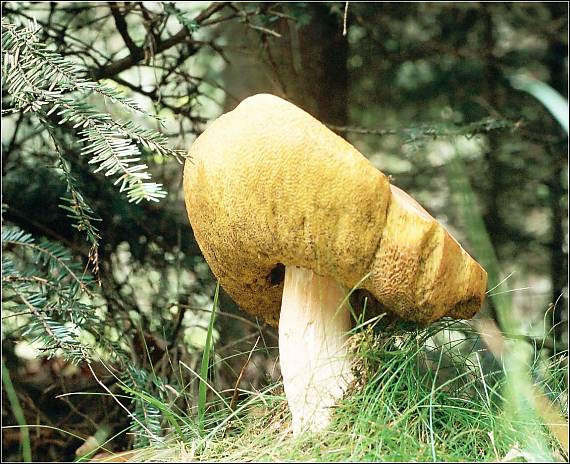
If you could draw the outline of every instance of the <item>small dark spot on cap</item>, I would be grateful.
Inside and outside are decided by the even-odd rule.
[[[274,286],[279,285],[284,281],[285,271],[285,265],[281,263],[278,263],[271,271],[267,277],[267,279],[270,285]]]

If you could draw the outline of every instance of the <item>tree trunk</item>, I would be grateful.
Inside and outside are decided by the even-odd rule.
[[[272,28],[280,37],[263,33],[244,24],[234,24],[224,32],[230,43],[235,44],[233,52],[227,53],[231,64],[226,69],[224,77],[228,96],[226,109],[230,109],[247,96],[264,92],[276,94],[296,104],[323,122],[338,125],[347,125],[348,85],[348,73],[346,64],[348,56],[348,42],[342,34],[342,18],[331,12],[327,3],[307,3],[304,11],[310,18],[307,24],[302,25],[289,19],[281,18],[270,24]],[[290,6],[283,4],[285,14]]]
[[[555,338],[559,343],[566,339],[566,324],[562,322],[568,319],[568,303],[566,290],[568,270],[567,263],[567,255],[564,249],[564,241],[565,233],[563,225],[567,214],[564,198],[567,192],[564,184],[567,162],[566,156],[568,147],[566,142],[562,146],[550,147],[548,151],[552,159],[550,176],[547,182],[549,189],[549,205],[551,212],[550,220],[551,240],[549,245],[550,253],[550,270],[552,286],[551,300],[555,305],[552,317]],[[566,66],[563,59],[567,54],[567,47],[562,41],[553,39],[550,43],[547,58],[547,62],[550,73],[550,85],[568,100],[568,95]],[[565,135],[560,128],[561,139],[565,140]],[[567,344],[562,343],[560,349],[567,349]],[[553,6],[553,8],[562,7],[566,9],[562,4]]]
[[[489,144],[488,151],[484,154],[487,165],[488,194],[486,200],[486,211],[484,215],[484,220],[492,243],[498,256],[500,256],[499,249],[502,238],[503,227],[500,212],[501,197],[500,170],[498,158],[500,145],[497,132],[493,131],[487,135]],[[491,5],[483,4],[482,12],[483,16],[484,38],[484,53],[485,77],[484,93],[487,103],[495,108],[501,105],[502,98],[498,90],[497,82],[501,73],[494,54],[496,40],[493,19],[493,9]],[[490,315],[498,322],[495,306],[489,298]]]

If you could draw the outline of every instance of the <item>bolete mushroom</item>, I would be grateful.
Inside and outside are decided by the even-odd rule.
[[[304,430],[318,431],[329,423],[332,407],[344,393],[352,378],[350,361],[346,341],[352,323],[347,303],[347,291],[357,285],[369,292],[382,308],[401,318],[426,324],[446,316],[469,319],[481,308],[486,288],[486,273],[445,229],[405,192],[390,184],[389,179],[351,145],[300,108],[276,96],[260,94],[244,99],[234,110],[219,117],[193,142],[184,171],[184,189],[187,212],[198,244],[220,284],[241,308],[279,328],[279,352],[285,392],[292,415],[294,434]]]

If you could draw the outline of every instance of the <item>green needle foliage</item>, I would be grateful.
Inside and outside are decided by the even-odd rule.
[[[82,192],[56,132],[56,126],[67,125],[81,149],[81,154],[88,157],[95,170],[113,178],[120,191],[125,193],[130,202],[157,201],[167,195],[161,184],[152,182],[147,165],[141,162],[142,149],[165,156],[179,156],[161,133],[141,128],[132,121],[120,121],[87,102],[88,97],[96,95],[129,111],[155,118],[136,103],[112,88],[90,80],[79,66],[65,59],[37,39],[41,28],[32,21],[22,28],[2,18],[2,84],[8,95],[3,113],[32,113],[37,116],[53,143],[53,149],[57,155],[57,168],[66,187],[67,195],[61,198],[60,207],[66,210],[74,228],[84,234],[91,247],[88,258],[94,273],[98,273],[98,249],[101,237],[96,224],[100,219]],[[116,365],[125,367],[122,381],[134,391],[145,391],[158,385],[149,385],[149,375],[144,369],[134,366],[120,341],[109,339],[104,326],[110,322],[98,313],[95,301],[99,294],[93,276],[68,249],[57,243],[45,240],[38,243],[30,234],[16,227],[6,226],[1,233],[4,256],[2,265],[3,305],[10,316],[25,320],[11,336],[20,337],[38,345],[46,357],[59,356],[75,363],[88,362],[102,355]],[[162,416],[160,411],[133,395],[132,432],[144,439],[137,444],[148,444],[147,435],[159,436]],[[85,334],[90,336],[95,342],[86,341]],[[143,427],[146,433],[137,433]]]
[[[32,235],[12,226],[4,226],[2,232],[2,242],[4,253],[2,263],[3,313],[20,319],[17,329],[10,332],[10,336],[25,339],[35,344],[45,357],[58,356],[73,363],[90,362],[103,358],[124,374],[117,379],[122,389],[131,399],[131,431],[134,435],[136,446],[146,446],[152,443],[160,443],[164,431],[162,423],[164,417],[172,417],[172,412],[157,407],[167,396],[164,379],[133,364],[129,354],[119,340],[110,339],[104,328],[114,323],[98,315],[95,300],[98,294],[98,288],[92,275],[84,269],[65,247],[47,240],[37,243]],[[157,392],[158,399],[154,401],[148,391]],[[85,334],[90,334],[93,341],[86,341]],[[174,386],[169,386],[170,391],[175,390]]]
[[[169,147],[167,140],[162,134],[139,127],[132,121],[116,121],[110,114],[100,112],[83,99],[94,93],[131,111],[139,112],[151,118],[136,102],[124,97],[114,89],[87,79],[77,65],[65,59],[38,40],[39,26],[32,21],[25,27],[19,27],[2,18],[2,47],[4,52],[2,66],[3,84],[10,97],[10,106],[2,112],[35,112],[44,123],[69,124],[77,131],[78,141],[82,146],[82,154],[90,157],[89,163],[96,166],[95,172],[102,172],[107,176],[117,177],[114,182],[130,201],[137,203],[144,200],[157,202],[167,194],[161,185],[152,181],[146,164],[141,163],[140,146],[164,156],[180,156],[177,152]],[[83,210],[88,211],[88,207],[82,204]],[[75,201],[81,201],[76,195]]]
[[[68,251],[60,245],[49,241],[35,242],[31,235],[15,227],[4,227],[2,231],[2,243],[5,250],[2,265],[3,304],[5,310],[9,310],[15,315],[28,317],[28,323],[21,325],[22,336],[34,341],[40,342],[41,348],[49,357],[58,354],[76,363],[87,358],[87,347],[79,340],[79,327],[90,328],[96,330],[100,324],[93,307],[81,301],[83,295],[90,296],[93,283],[92,276],[84,272]]]
[[[97,221],[101,221],[82,194],[75,178],[72,173],[68,163],[62,155],[57,145],[55,145],[58,152],[59,160],[59,167],[62,172],[64,180],[67,186],[67,192],[70,197],[61,197],[62,204],[59,206],[68,212],[67,217],[73,220],[72,226],[77,230],[86,234],[87,241],[91,244],[91,248],[89,256],[89,261],[93,263],[94,274],[98,274],[98,248],[101,237],[98,230],[94,224]]]
[[[101,237],[96,224],[100,219],[82,192],[56,134],[56,126],[69,125],[83,156],[89,156],[89,163],[96,166],[95,172],[115,177],[115,183],[131,202],[157,201],[167,195],[162,185],[151,181],[147,166],[141,163],[141,148],[166,156],[179,157],[162,134],[141,128],[131,121],[117,121],[110,114],[100,112],[84,100],[93,93],[127,109],[153,118],[135,102],[124,97],[115,90],[86,78],[78,66],[64,59],[38,40],[39,26],[31,22],[25,27],[18,27],[2,18],[2,84],[8,95],[8,106],[1,113],[34,113],[50,136],[57,159],[57,167],[66,186],[67,195],[61,198],[60,207],[66,210],[74,228],[84,234],[91,247],[88,258],[92,265],[94,273],[98,273],[98,253]],[[131,431],[136,438],[136,446],[143,446],[156,442],[162,434],[162,411],[140,397],[150,389],[161,391],[162,381],[134,364],[121,341],[110,339],[105,328],[113,323],[99,314],[96,302],[99,292],[93,276],[69,250],[60,244],[48,240],[36,241],[30,234],[14,226],[4,226],[2,230],[3,259],[2,263],[3,313],[12,320],[18,319],[17,328],[9,335],[35,344],[46,358],[57,356],[74,363],[89,362],[102,356],[125,373],[120,380],[127,394],[132,397]],[[25,450],[26,460],[30,460],[28,446]]]

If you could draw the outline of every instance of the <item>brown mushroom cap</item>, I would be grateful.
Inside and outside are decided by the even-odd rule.
[[[332,277],[349,289],[370,274],[361,286],[372,294],[382,306],[402,318],[423,323],[434,321],[446,315],[458,318],[470,318],[481,308],[486,288],[487,273],[472,259],[440,224],[406,193],[389,184],[389,180],[350,144],[298,107],[274,95],[260,94],[245,99],[232,111],[219,117],[192,145],[184,172],[184,188],[187,211],[197,241],[214,274],[222,286],[240,307],[277,327],[284,283],[278,273],[281,265],[305,267],[320,275]]]

